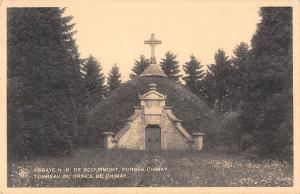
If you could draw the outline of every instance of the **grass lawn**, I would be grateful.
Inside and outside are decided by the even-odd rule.
[[[63,158],[44,157],[25,161],[16,161],[10,164],[8,171],[9,186],[14,187],[96,187],[121,186],[125,187],[158,186],[198,186],[202,187],[225,186],[293,186],[293,168],[289,164],[276,161],[262,161],[256,162],[244,159],[238,156],[221,154],[215,154],[199,152],[179,151],[172,151],[153,153],[139,151],[117,150],[108,151],[93,149],[82,149],[76,151],[71,157]]]

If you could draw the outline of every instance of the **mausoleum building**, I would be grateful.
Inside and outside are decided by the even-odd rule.
[[[172,111],[172,107],[167,106],[166,103],[167,96],[157,91],[157,84],[150,84],[148,92],[139,96],[139,104],[133,107],[134,112],[126,121],[125,125],[115,134],[112,132],[104,132],[104,141],[106,149],[123,149],[146,150],[150,150],[154,151],[159,150],[201,150],[203,146],[203,138],[204,134],[199,132],[191,134],[183,127],[182,123],[183,121],[177,118]],[[155,62],[154,49],[152,51],[151,63],[140,76],[163,77],[167,77],[165,74]],[[151,39],[149,45],[154,38],[153,34]],[[161,42],[155,40],[154,43],[156,44]]]
[[[199,133],[189,134],[186,129],[182,125],[182,120],[179,120],[172,112],[172,107],[167,107],[165,103],[167,96],[166,96],[156,91],[156,84],[150,84],[150,89],[146,94],[139,96],[140,105],[134,107],[134,113],[126,122],[125,126],[115,134],[108,132],[103,133],[105,136],[105,144],[107,149],[118,148],[124,149],[147,150],[184,150],[188,149],[201,150],[203,146],[203,134]]]

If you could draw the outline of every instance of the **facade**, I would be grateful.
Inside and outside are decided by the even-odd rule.
[[[172,112],[172,107],[166,106],[165,102],[167,97],[156,90],[156,84],[150,84],[149,90],[146,94],[139,96],[140,104],[141,105],[133,107],[135,112],[128,118],[124,127],[115,134],[111,132],[107,132],[103,133],[105,140],[105,147],[108,149],[122,149],[145,150],[201,150],[203,146],[203,133],[199,133],[189,134],[182,125],[182,120],[179,120]]]

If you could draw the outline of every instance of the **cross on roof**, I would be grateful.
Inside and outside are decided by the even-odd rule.
[[[144,44],[149,44],[151,48],[151,58],[150,60],[151,64],[156,64],[155,53],[155,46],[162,43],[160,40],[156,40],[153,32],[151,35],[151,38],[148,40],[144,41]]]

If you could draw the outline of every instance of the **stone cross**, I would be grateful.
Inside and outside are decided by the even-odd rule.
[[[150,40],[148,40],[144,41],[144,44],[149,44],[151,47],[151,58],[150,60],[151,64],[156,64],[155,53],[155,46],[162,43],[160,40],[156,40],[154,36],[154,32],[153,34],[152,32]]]

